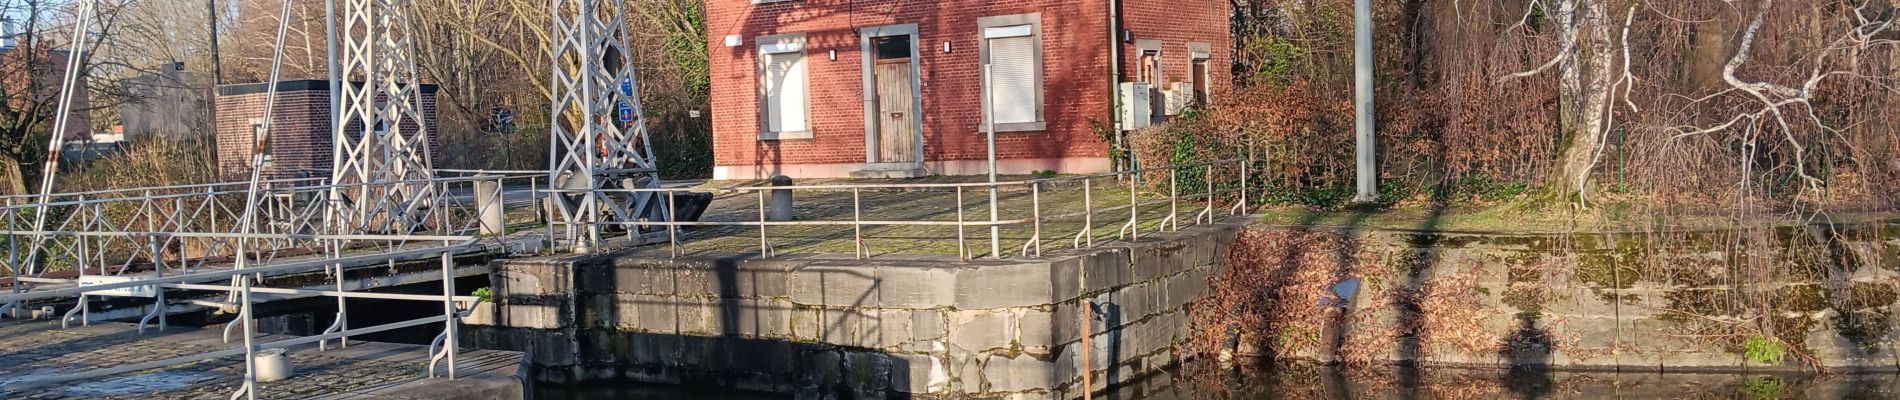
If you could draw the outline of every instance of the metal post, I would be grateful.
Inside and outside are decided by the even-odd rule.
[[[1249,146],[1248,157],[1242,161],[1239,178],[1240,182],[1240,196],[1241,212],[1245,213],[1249,212],[1248,194],[1249,188],[1248,182],[1249,180],[1249,170],[1252,159],[1251,145]]]
[[[1213,181],[1214,175],[1212,171],[1213,164],[1208,164],[1204,170],[1204,179],[1206,190],[1205,208],[1202,213],[1207,217],[1206,223],[1212,223],[1214,220],[1214,213],[1213,215],[1215,197]]]
[[[668,229],[670,253],[673,258],[678,258],[680,254],[678,239],[678,227],[676,219],[677,209],[675,206],[677,192],[668,190],[667,192],[667,211],[665,216],[668,223]]]
[[[983,113],[985,122],[988,168],[991,256],[995,258],[1002,258],[1000,243],[1000,233],[998,204],[997,175],[997,162],[995,138],[996,134],[990,88],[991,72],[991,66],[986,63],[983,67],[983,76],[985,100]]]
[[[853,228],[855,248],[855,254],[857,259],[864,259],[867,255],[862,234],[861,197],[861,191],[859,187],[852,187],[853,207]]]
[[[768,242],[766,230],[767,216],[765,206],[765,200],[766,192],[762,190],[754,190],[757,195],[757,201],[759,224],[759,239],[761,254],[761,258],[771,258],[771,253]]]
[[[1171,166],[1169,183],[1170,195],[1170,213],[1168,219],[1172,226],[1171,231],[1179,231],[1178,214],[1178,177],[1179,169]]]
[[[965,243],[964,204],[963,186],[956,186],[956,210],[957,244],[960,258],[963,260],[968,260],[972,258],[968,251]]]
[[[253,320],[252,281],[250,277],[242,276],[234,276],[240,281],[241,301],[240,323],[242,323],[243,343],[245,354],[245,371],[244,381],[238,394],[234,394],[233,400],[241,395],[247,399],[255,400],[256,378],[255,349],[253,339],[255,335],[255,328]]]
[[[1084,224],[1082,233],[1086,247],[1093,247],[1092,240],[1092,218],[1093,214],[1092,205],[1092,178],[1083,178],[1084,200]]]
[[[1354,53],[1355,77],[1357,190],[1354,202],[1367,203],[1376,201],[1377,197],[1374,121],[1374,89],[1371,8],[1371,0],[1355,0],[1354,27],[1355,49]]]
[[[445,331],[444,350],[447,354],[447,375],[450,380],[456,379],[456,359],[458,347],[458,312],[455,305],[455,296],[456,292],[453,272],[454,266],[452,252],[443,252],[441,256],[443,291],[443,303],[445,315]]]
[[[1031,184],[1032,195],[1033,239],[1034,247],[1032,250],[1033,257],[1040,257],[1041,239],[1041,230],[1042,222],[1040,210],[1040,187],[1042,182],[1035,182]]]
[[[1128,184],[1129,197],[1130,219],[1127,226],[1131,243],[1139,240],[1139,233],[1138,218],[1139,204],[1137,198],[1139,173],[1130,173],[1127,180]]]

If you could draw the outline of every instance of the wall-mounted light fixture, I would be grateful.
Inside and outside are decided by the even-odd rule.
[[[836,52],[835,50],[828,50],[828,58],[830,61],[834,61],[837,59]]]
[[[952,47],[951,43],[952,42],[947,41],[943,42],[943,53],[951,53],[952,51]]]
[[[739,35],[726,35],[724,38],[724,42],[725,46],[730,47],[735,47],[739,46],[743,44],[743,38]]]

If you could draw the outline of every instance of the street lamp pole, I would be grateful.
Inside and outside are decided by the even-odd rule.
[[[987,149],[988,183],[991,247],[991,255],[995,258],[1001,258],[1000,245],[1000,231],[998,211],[997,171],[996,140],[995,122],[993,112],[993,89],[991,85],[991,65],[986,62],[983,66],[983,90],[985,98],[983,102]]]

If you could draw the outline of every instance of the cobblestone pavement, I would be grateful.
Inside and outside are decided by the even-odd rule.
[[[187,363],[108,378],[63,383],[20,391],[7,388],[20,382],[54,378],[61,375],[241,347],[241,343],[223,344],[220,329],[173,328],[160,333],[153,329],[140,336],[132,324],[104,323],[61,330],[56,322],[38,321],[0,323],[0,399],[129,399],[225,399],[241,385],[244,368],[241,356]],[[356,342],[349,348],[318,352],[313,346],[293,348],[290,355],[296,373],[291,379],[259,383],[258,399],[288,399],[340,394],[425,379],[424,349],[419,346]],[[519,355],[509,352],[463,352],[463,360]],[[291,338],[283,335],[262,335],[256,340],[261,343]]]

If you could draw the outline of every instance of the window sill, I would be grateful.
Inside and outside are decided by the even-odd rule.
[[[777,140],[800,139],[812,139],[812,131],[788,131],[786,132],[761,132],[757,140]]]
[[[1041,131],[1046,130],[1046,122],[1039,121],[1037,122],[1011,123],[999,123],[994,126],[995,132],[1022,132]],[[981,127],[979,127],[979,133],[981,133]]]

